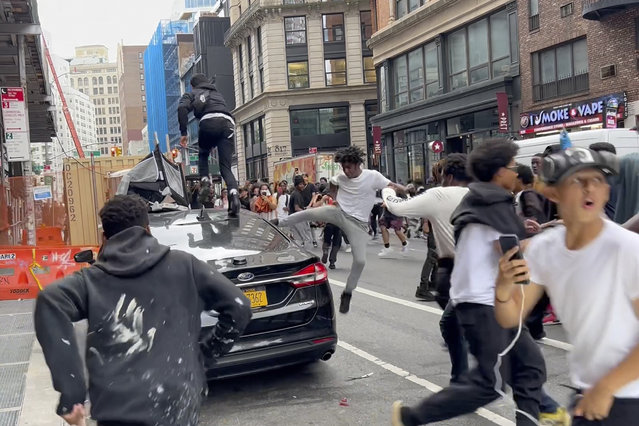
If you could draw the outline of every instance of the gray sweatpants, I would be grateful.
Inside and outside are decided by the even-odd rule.
[[[347,237],[351,245],[353,260],[350,273],[347,279],[346,287],[344,291],[347,293],[352,293],[356,287],[366,262],[366,248],[369,237],[368,232],[368,223],[360,221],[342,211],[341,208],[334,206],[321,206],[323,207],[312,208],[292,214],[287,217],[280,220],[278,226],[290,226],[297,223],[313,221],[330,223],[340,228]]]

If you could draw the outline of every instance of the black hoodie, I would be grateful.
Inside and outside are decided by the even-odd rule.
[[[148,425],[196,425],[205,379],[198,341],[200,333],[200,312],[215,309],[219,314],[220,339],[235,339],[243,332],[251,317],[250,303],[239,289],[224,276],[189,254],[164,247],[142,227],[131,227],[113,236],[104,244],[95,264],[48,286],[38,296],[34,313],[35,330],[52,375],[54,388],[61,393],[57,414],[68,414],[76,403],[84,403],[86,396],[84,370],[75,337],[72,322],[88,319],[86,363],[89,374],[89,389],[92,417],[100,421],[130,422]]]
[[[451,216],[451,222],[454,226],[455,240],[457,242],[465,226],[472,223],[488,225],[502,234],[515,234],[521,239],[526,238],[526,232],[522,221],[515,211],[512,193],[495,184],[484,182],[469,183],[469,191]]]
[[[188,117],[189,112],[194,111],[196,119],[201,119],[203,115],[210,113],[221,113],[231,118],[232,116],[228,109],[224,98],[213,83],[209,81],[202,75],[195,75],[191,81],[193,89],[190,93],[185,93],[180,99],[178,107],[178,118],[181,135],[186,137],[187,133]],[[203,94],[206,101],[202,110],[198,112],[194,108],[194,102]]]

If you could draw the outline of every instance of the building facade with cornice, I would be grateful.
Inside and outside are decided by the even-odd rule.
[[[261,0],[233,0],[230,5],[231,27],[226,36],[225,44],[232,49],[235,85],[236,150],[240,180],[272,180],[274,162],[307,154],[312,151],[331,153],[340,148],[352,144],[372,152],[372,137],[369,119],[377,113],[376,75],[371,51],[365,46],[372,33],[372,16],[369,2],[364,0],[345,1]]]
[[[517,2],[509,0],[379,0],[371,2],[374,7],[375,31],[367,45],[372,51],[378,79],[379,114],[373,118],[380,169],[398,182],[425,181],[429,178],[432,165],[443,155],[454,152],[467,152],[487,138],[513,136],[517,134],[520,106],[520,75]]]

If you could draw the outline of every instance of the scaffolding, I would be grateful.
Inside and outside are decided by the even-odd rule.
[[[192,32],[192,24],[186,21],[179,21],[161,20],[144,54],[145,82],[149,143],[151,151],[153,152],[156,134],[162,151],[166,152],[167,148],[165,141],[168,137],[171,148],[179,143],[180,134],[177,118],[177,107],[181,93],[180,87],[177,34],[184,34]]]

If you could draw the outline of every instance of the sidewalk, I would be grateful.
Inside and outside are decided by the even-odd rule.
[[[0,426],[34,425],[43,426],[59,426],[64,424],[61,418],[55,415],[55,409],[58,399],[58,394],[53,389],[49,372],[44,360],[41,349],[35,338],[33,327],[33,299],[22,301],[0,301]]]

